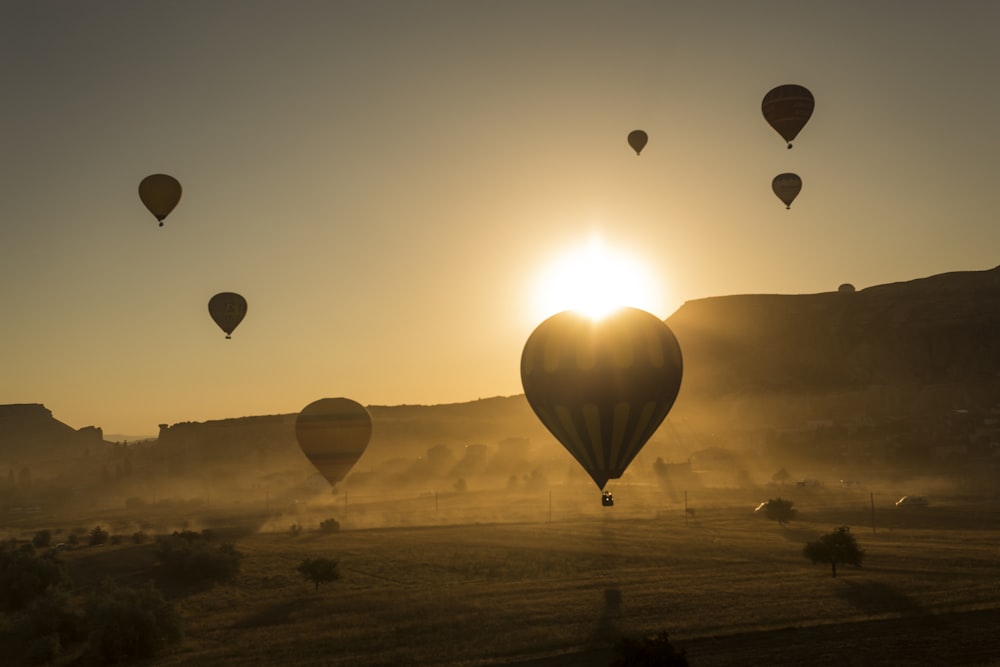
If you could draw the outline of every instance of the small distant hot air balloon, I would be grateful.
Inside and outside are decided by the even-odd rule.
[[[642,130],[634,130],[627,136],[628,143],[638,155],[639,155],[648,142],[648,136],[646,132]]]
[[[304,454],[333,487],[344,478],[366,449],[372,433],[372,422],[368,411],[358,403],[348,398],[323,398],[309,404],[297,416],[295,426],[296,438]]]
[[[210,300],[208,306],[209,313],[217,325],[227,334],[225,338],[230,339],[232,333],[246,315],[247,309],[247,302],[240,294],[225,292],[214,295]]]
[[[772,179],[772,189],[774,193],[782,202],[786,204],[786,209],[788,209],[801,190],[802,186],[802,182],[800,177],[793,173],[782,173]]]
[[[813,96],[809,90],[802,86],[793,84],[787,84],[773,88],[763,98],[761,108],[766,121],[781,135],[788,144],[787,148],[792,149],[792,142],[811,117],[815,104]]]
[[[847,283],[842,283],[838,288],[838,292],[844,294],[853,294],[856,290],[853,284]]]
[[[140,183],[138,190],[141,201],[156,218],[162,227],[164,220],[179,202],[183,190],[178,180],[171,176],[164,174],[154,174],[144,178]]]
[[[668,326],[650,313],[634,308],[622,308],[599,320],[594,320],[576,311],[565,311],[543,321],[528,338],[521,356],[521,379],[527,400],[542,423],[576,459],[602,491],[609,479],[618,478],[667,416],[679,392],[683,368],[679,344]]]

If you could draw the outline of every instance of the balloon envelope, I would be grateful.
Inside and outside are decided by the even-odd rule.
[[[628,143],[639,156],[642,150],[648,142],[648,136],[646,132],[642,130],[634,130],[628,134]]]
[[[228,339],[243,319],[247,310],[247,302],[240,294],[225,292],[214,295],[210,300],[208,305],[209,313],[217,325],[226,333]]]
[[[650,313],[634,308],[623,308],[599,320],[594,320],[578,312],[566,310],[543,321],[528,338],[521,357],[521,379],[527,400],[542,423],[577,460],[602,490],[609,479],[618,478],[667,416],[679,392],[683,368],[679,344],[668,326]]]
[[[346,398],[323,398],[309,404],[297,416],[295,425],[296,437],[302,451],[319,472],[333,485],[342,480],[365,450],[371,437],[372,423],[368,411],[357,402]]]
[[[802,186],[802,182],[799,176],[793,173],[782,173],[772,179],[772,189],[775,194],[782,202],[786,204],[786,208],[790,208],[790,206],[801,190]]]
[[[180,183],[174,177],[164,174],[153,174],[142,179],[138,189],[140,198],[143,203],[162,225],[163,221],[179,202],[182,191]]]
[[[788,148],[792,147],[791,143],[809,120],[814,109],[815,101],[810,91],[803,86],[792,84],[786,84],[774,88],[767,93],[762,101],[762,112],[766,120],[788,143]]]

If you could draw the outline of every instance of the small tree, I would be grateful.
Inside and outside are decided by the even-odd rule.
[[[320,529],[325,532],[336,532],[340,530],[340,525],[338,521],[334,518],[328,518],[328,519],[321,521],[319,525]]]
[[[91,594],[87,601],[87,616],[89,628],[89,651],[93,662],[101,663],[128,662],[158,655],[167,645],[179,642],[181,638],[180,618],[174,608],[150,582],[145,588],[135,589],[120,587],[110,580],[105,580],[101,586]]]
[[[341,575],[338,568],[338,561],[328,558],[320,557],[318,558],[308,558],[302,561],[297,568],[297,570],[305,580],[313,582],[317,591],[321,583],[333,581],[340,579]]]
[[[768,500],[765,508],[765,512],[768,519],[776,521],[782,526],[795,518],[797,514],[797,510],[793,509],[794,501],[786,500],[779,497],[777,498]]]
[[[32,543],[35,547],[40,548],[49,547],[51,543],[51,531],[46,529],[38,531],[32,539]]]
[[[93,546],[105,544],[109,538],[109,533],[100,527],[102,526],[97,526],[89,533],[89,543]]]
[[[615,644],[615,657],[611,663],[611,667],[646,666],[681,667],[688,667],[686,652],[682,650],[678,652],[669,641],[667,632],[663,631],[652,637],[645,637],[639,640],[625,636]]]
[[[51,588],[62,585],[68,585],[69,580],[65,565],[56,557],[55,552],[49,552],[40,557],[36,557],[34,547],[29,543],[16,550],[0,549],[0,611],[17,611],[26,607],[34,600]]]
[[[860,549],[848,526],[840,526],[830,533],[822,536],[817,540],[806,544],[803,550],[803,555],[814,563],[829,562],[832,569],[832,577],[836,578],[837,564],[849,564],[861,567],[864,555],[864,550]]]

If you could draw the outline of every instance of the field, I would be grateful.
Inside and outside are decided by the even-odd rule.
[[[926,508],[896,509],[887,497],[878,496],[873,514],[869,493],[791,490],[801,516],[784,528],[751,513],[759,494],[723,492],[691,494],[690,513],[652,489],[616,490],[617,506],[603,509],[593,493],[578,497],[566,491],[497,503],[503,494],[380,500],[363,498],[265,519],[243,511],[206,510],[186,520],[215,529],[246,555],[235,581],[201,590],[166,590],[184,618],[184,643],[152,665],[608,665],[616,638],[667,631],[674,646],[687,650],[690,665],[1000,665],[1000,503],[967,498],[939,499]],[[77,585],[85,587],[108,575],[135,586],[149,579],[154,566],[152,545],[123,544],[65,552]],[[801,556],[802,544],[842,524],[849,525],[867,554],[863,568],[842,567],[832,579],[829,566],[812,564]],[[294,569],[304,557],[338,557],[343,578],[314,590]],[[315,517],[338,516],[342,530],[327,534],[311,527]],[[105,516],[105,526],[127,522],[125,514]],[[295,536],[287,529],[293,520],[305,528]],[[95,518],[82,515],[71,520],[91,526]]]

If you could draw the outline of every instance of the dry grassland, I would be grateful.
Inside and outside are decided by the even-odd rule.
[[[966,500],[906,513],[880,506],[873,535],[867,494],[807,511],[785,529],[752,514],[750,499],[715,498],[715,505],[704,502],[686,522],[682,506],[658,510],[635,495],[639,509],[629,507],[627,494],[619,494],[619,505],[604,510],[590,493],[586,511],[568,512],[559,502],[550,522],[545,500],[510,511],[540,514],[532,521],[370,528],[351,524],[386,508],[352,506],[338,534],[306,529],[296,537],[285,531],[232,533],[245,557],[237,580],[199,591],[165,589],[182,614],[186,634],[181,648],[151,664],[166,666],[185,665],[606,665],[616,637],[668,631],[675,646],[687,649],[691,666],[784,664],[843,665],[1000,664],[1000,599],[1000,507]],[[108,574],[134,585],[149,577],[153,545],[121,545],[67,552],[77,582],[84,585]],[[800,555],[803,544],[840,524],[849,524],[867,554],[863,569],[844,567],[831,579],[829,567],[811,564]],[[301,559],[318,556],[339,558],[343,579],[314,589],[294,571]],[[435,514],[409,514],[397,507],[401,515],[435,524]]]

